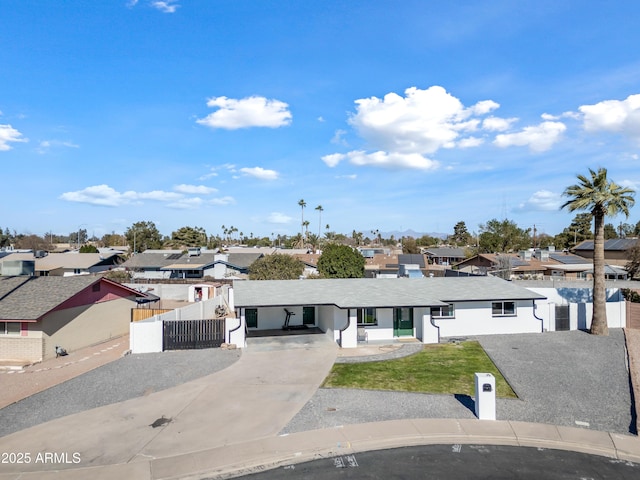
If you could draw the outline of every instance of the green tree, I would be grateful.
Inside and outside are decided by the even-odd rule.
[[[132,253],[138,253],[148,249],[158,249],[162,248],[162,238],[160,233],[155,225],[152,221],[142,221],[135,223],[125,231],[125,237]]]
[[[604,249],[604,222],[605,216],[613,217],[622,213],[628,218],[629,210],[635,203],[633,189],[622,187],[607,178],[607,169],[599,168],[597,172],[589,168],[590,178],[584,175],[577,175],[578,183],[566,188],[562,195],[570,198],[561,207],[573,211],[587,210],[593,215],[594,223],[593,282],[593,312],[590,333],[597,335],[608,335],[608,327],[606,313],[606,295]]]
[[[479,248],[479,253],[494,253],[492,252],[505,253],[530,248],[531,244],[531,238],[529,233],[529,229],[525,230],[518,227],[516,223],[507,219],[500,221],[496,219],[492,219],[484,225],[480,225]]]
[[[80,247],[79,252],[80,253],[99,253],[98,249],[93,245],[88,244]]]
[[[291,255],[274,253],[274,254],[264,256],[254,261],[249,267],[249,278],[252,280],[281,280],[298,279],[302,274],[304,270],[304,263]]]
[[[560,233],[554,237],[554,245],[559,249],[569,249],[584,241],[592,238],[591,226],[593,219],[592,213],[579,213],[573,219],[569,227],[567,227]]]
[[[328,244],[324,248],[322,253],[318,260],[318,270],[322,278],[360,278],[364,277],[364,273],[365,259],[359,252],[346,245]]]
[[[10,232],[8,228],[3,232],[1,228],[0,231],[0,248],[5,247],[10,245],[12,241],[12,237]]]
[[[116,246],[120,246],[125,244],[125,237],[119,234],[115,234],[115,231],[110,234],[106,234],[101,238],[101,242],[104,247]]]
[[[321,231],[322,217],[322,213],[324,210],[325,209],[321,206],[323,205],[319,205],[314,209],[317,210],[319,215],[318,232],[318,239],[322,238],[321,237]]]
[[[411,237],[404,237],[403,240],[402,245],[402,249],[403,253],[408,254],[416,254],[420,253],[420,248],[419,248],[415,238]]]
[[[87,229],[78,229],[78,230],[69,234],[69,242],[70,244],[74,243],[78,245],[78,247],[86,243],[88,239]]]
[[[304,234],[303,230],[304,226],[304,209],[307,205],[304,199],[300,199],[298,202],[298,206],[302,207],[301,208],[301,236],[305,235]]]
[[[193,247],[205,245],[207,244],[207,233],[202,227],[193,227],[185,226],[171,233],[171,243],[177,247]]]
[[[640,273],[640,243],[636,243],[636,245],[630,249],[627,253],[628,257],[628,262],[625,268],[629,274],[630,278],[636,278]]]
[[[613,224],[609,223],[606,223],[604,227],[604,234],[605,240],[618,238],[618,234]]]
[[[449,238],[449,242],[455,245],[460,246],[465,246],[469,245],[471,239],[471,235],[468,231],[466,225],[464,221],[459,221],[454,227],[454,233]]]
[[[22,249],[29,249],[34,251],[39,250],[47,250],[51,248],[51,246],[46,240],[41,237],[37,235],[32,234],[26,235],[21,234],[14,238],[14,242],[15,248]]]

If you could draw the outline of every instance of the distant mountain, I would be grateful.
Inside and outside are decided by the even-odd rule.
[[[450,235],[446,233],[430,232],[422,233],[424,232],[417,232],[413,230],[409,229],[404,231],[400,231],[380,232],[383,238],[390,238],[392,234],[397,240],[403,237],[412,237],[416,239],[426,235],[429,236],[442,239],[445,239]],[[372,235],[364,235],[370,237]]]

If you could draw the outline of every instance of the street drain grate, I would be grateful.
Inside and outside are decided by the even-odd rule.
[[[166,425],[167,424],[171,422],[173,420],[170,418],[165,418],[163,415],[162,417],[155,420],[150,426],[154,428],[155,428]]]

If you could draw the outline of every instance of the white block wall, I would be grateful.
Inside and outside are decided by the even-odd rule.
[[[163,325],[161,321],[156,321],[153,318],[138,322],[134,322],[130,324],[130,351],[135,354],[144,353],[163,352]]]

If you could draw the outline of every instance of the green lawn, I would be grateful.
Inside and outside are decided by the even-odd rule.
[[[496,380],[496,393],[498,397],[516,398],[516,395],[477,341],[465,341],[467,342],[430,345],[426,345],[422,351],[414,355],[398,359],[376,362],[345,364],[335,364],[322,385],[327,388],[348,388],[433,393],[474,395],[474,372],[492,373]]]

